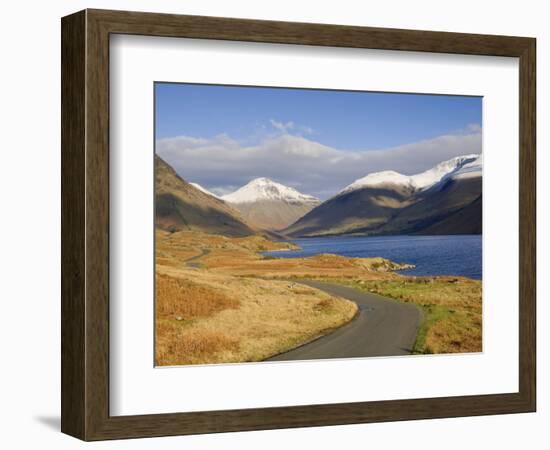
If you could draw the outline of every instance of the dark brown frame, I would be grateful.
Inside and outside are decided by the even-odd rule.
[[[536,405],[536,224],[536,110],[535,106],[536,40],[531,38],[343,26],[98,10],[87,10],[62,18],[62,422],[62,432],[86,440],[95,440],[267,429],[512,413],[535,411]],[[519,116],[520,120],[519,154],[520,158],[519,365],[519,393],[299,406],[253,409],[113,417],[109,415],[109,62],[109,35],[127,34],[360,48],[515,57],[519,58],[520,86]]]

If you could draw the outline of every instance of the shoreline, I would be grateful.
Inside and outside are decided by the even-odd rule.
[[[346,235],[298,238],[294,240],[289,239],[277,242],[284,244],[293,245],[299,248],[286,248],[259,252],[262,257],[267,258],[293,259],[294,258],[309,258],[324,255],[334,255],[339,257],[367,259],[380,258],[386,259],[404,267],[395,269],[395,271],[405,276],[422,277],[462,277],[482,282],[483,278],[482,268],[478,272],[477,268],[469,270],[462,270],[443,272],[435,271],[427,269],[425,265],[421,265],[416,262],[395,257],[391,252],[387,253],[382,251],[375,254],[370,252],[366,255],[362,254],[360,250],[353,254],[348,250],[340,253],[338,248],[334,249],[328,249],[324,247],[314,253],[307,253],[308,249],[308,243],[304,242],[305,248],[302,246],[300,241],[306,241],[312,239],[332,240],[333,239],[338,240],[347,238],[360,239],[369,239],[373,238],[379,240],[390,237],[401,238],[433,238],[482,237],[482,234],[462,234],[460,235],[411,235],[357,236]],[[305,253],[302,254],[295,254],[301,251]],[[408,273],[405,271],[414,271]]]

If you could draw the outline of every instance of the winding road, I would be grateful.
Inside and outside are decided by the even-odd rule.
[[[422,317],[421,310],[414,305],[398,302],[394,300],[374,294],[339,285],[309,280],[300,280],[299,283],[321,290],[331,295],[342,297],[352,301],[358,305],[359,311],[355,318],[347,324],[326,335],[287,352],[282,353],[268,359],[268,361],[281,361],[338,358],[406,355],[411,353],[415,342],[417,333]],[[211,252],[207,249],[202,249],[201,253],[185,260],[186,267],[201,268],[199,259]]]
[[[331,333],[299,347],[268,359],[268,361],[281,361],[357,357],[387,356],[406,355],[411,353],[414,345],[417,333],[422,317],[420,309],[413,305],[399,302],[374,294],[364,292],[344,286],[314,281],[300,281],[298,283],[319,289],[331,295],[343,297],[355,302],[359,308],[359,313],[352,321]]]

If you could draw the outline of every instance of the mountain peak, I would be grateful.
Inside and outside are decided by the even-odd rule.
[[[264,177],[258,177],[260,178],[256,178],[250,181],[249,184],[276,184],[274,181],[268,178]]]
[[[231,203],[250,203],[262,200],[276,200],[290,202],[300,202],[307,203],[318,202],[319,200],[312,196],[301,193],[294,188],[283,185],[265,177],[260,177],[252,180],[245,185],[234,192],[223,196],[222,199]]]
[[[395,171],[387,170],[388,171],[375,172],[368,175],[355,181],[339,192],[344,193],[367,187],[377,187],[382,185],[389,184],[407,187],[413,187],[412,184],[411,177],[407,176]]]

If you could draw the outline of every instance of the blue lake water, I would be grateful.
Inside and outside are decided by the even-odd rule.
[[[482,235],[460,235],[458,236],[390,236],[368,237],[336,237],[296,239],[292,241],[300,246],[301,250],[271,252],[263,253],[267,255],[285,258],[311,256],[323,253],[329,253],[352,257],[383,257],[396,262],[414,264],[417,268],[399,271],[398,273],[422,276],[439,275],[457,275],[478,279],[482,279]]]

